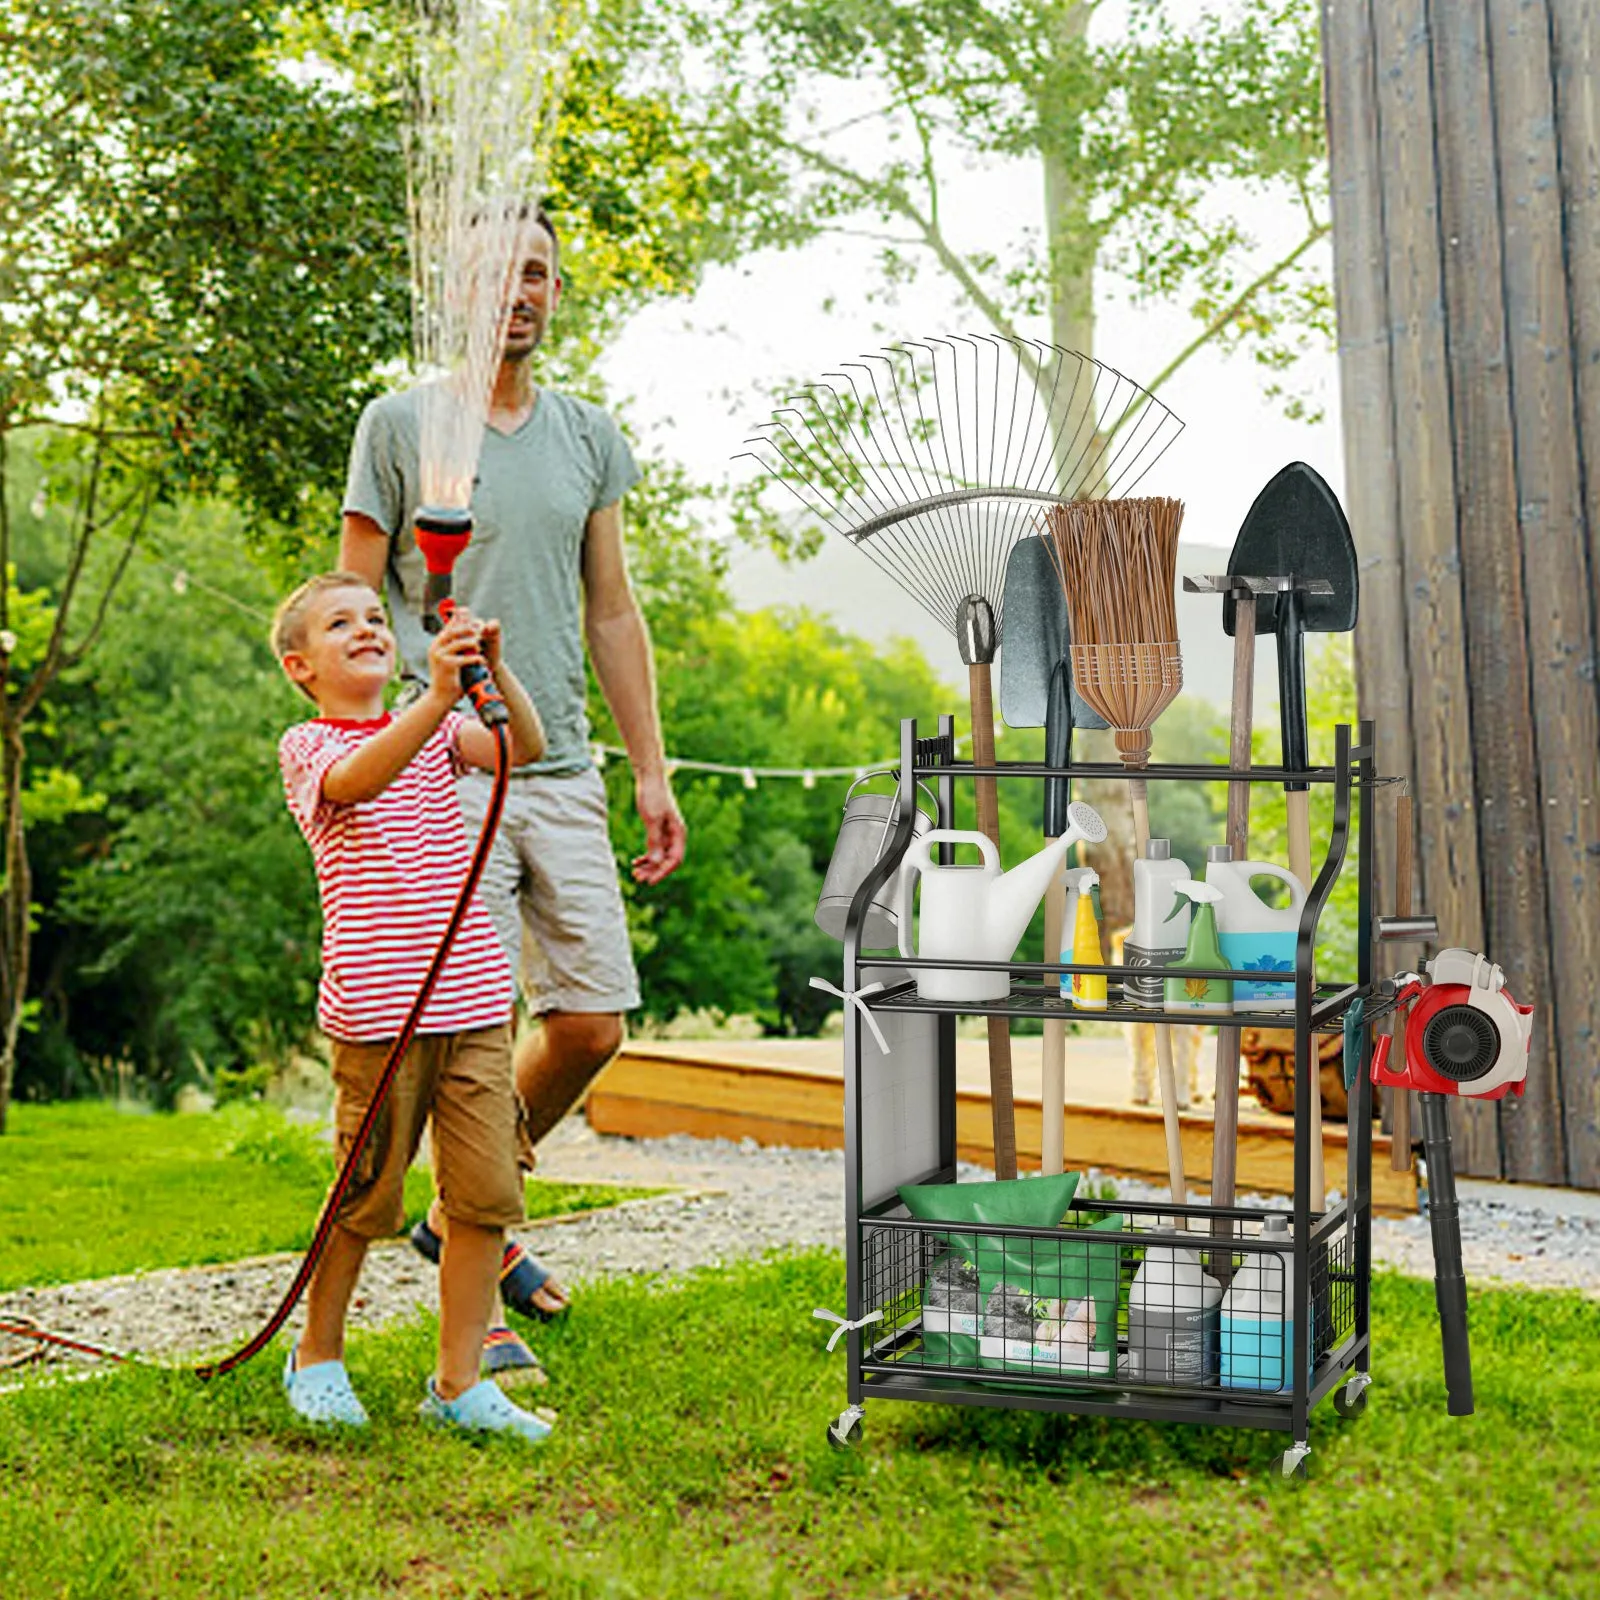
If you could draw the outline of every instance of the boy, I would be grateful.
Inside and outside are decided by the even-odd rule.
[[[325,921],[318,1019],[332,1041],[337,1130],[343,1158],[441,937],[470,860],[454,779],[465,766],[493,767],[495,747],[490,731],[455,710],[462,666],[481,661],[493,675],[510,710],[510,762],[537,760],[546,744],[540,720],[524,689],[502,660],[500,626],[458,611],[429,648],[430,683],[426,693],[397,715],[385,712],[383,695],[395,671],[396,650],[381,600],[359,576],[335,573],[311,579],[282,602],[273,624],[273,648],[287,676],[317,705],[318,717],[285,733],[279,754],[288,804],[314,855]],[[420,1408],[425,1419],[466,1431],[510,1432],[536,1442],[551,1430],[479,1374],[480,1352],[495,1298],[505,1229],[523,1219],[509,1031],[513,988],[508,962],[482,903],[474,896],[373,1133],[309,1288],[305,1331],[286,1363],[284,1384],[291,1409],[307,1420],[362,1425],[368,1420],[342,1363],[345,1313],[370,1239],[397,1233],[403,1221],[403,1179],[431,1114],[435,1173],[447,1221],[441,1270],[439,1361]]]

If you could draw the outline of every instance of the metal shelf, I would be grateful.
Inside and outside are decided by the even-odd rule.
[[[927,1000],[919,995],[913,982],[868,998],[865,1003],[872,1011],[941,1015],[987,1015],[1085,1022],[1106,1021],[1140,1024],[1192,1024],[1260,1028],[1294,1028],[1294,1010],[1263,1012],[1236,1011],[1230,1014],[1206,1014],[1189,1011],[1165,1011],[1131,1003],[1113,993],[1103,1009],[1078,1009],[1061,996],[1056,986],[1013,981],[1008,1000],[983,1003]],[[1355,986],[1319,985],[1313,994],[1313,1008],[1337,1002],[1318,1015],[1314,1009],[1313,1032],[1334,1033],[1342,1028],[1344,1014],[1359,993]]]

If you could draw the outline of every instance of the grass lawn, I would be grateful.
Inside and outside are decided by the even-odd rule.
[[[306,1246],[333,1170],[332,1149],[307,1128],[262,1105],[234,1105],[210,1114],[177,1116],[124,1111],[109,1103],[87,1102],[50,1105],[13,1104],[10,1130],[0,1141],[0,1290],[216,1261]],[[566,1184],[532,1178],[526,1189],[530,1217],[590,1209],[654,1190]],[[409,1216],[422,1216],[432,1190],[427,1172],[413,1169],[405,1188]]]
[[[352,1341],[351,1372],[375,1419],[367,1434],[329,1440],[290,1424],[271,1355],[210,1389],[183,1375],[123,1369],[93,1383],[26,1388],[0,1400],[0,1535],[6,1596],[172,1600],[245,1596],[633,1597],[658,1600],[784,1596],[1041,1596],[1355,1600],[1402,1595],[1591,1600],[1600,1590],[1600,1306],[1573,1296],[1497,1290],[1472,1297],[1479,1415],[1446,1417],[1431,1286],[1386,1275],[1376,1283],[1376,1379],[1364,1417],[1344,1423],[1326,1405],[1314,1415],[1310,1483],[1284,1484],[1270,1473],[1281,1437],[1236,1431],[870,1402],[863,1448],[838,1455],[824,1443],[824,1421],[843,1405],[843,1357],[826,1355],[812,1306],[843,1303],[840,1260],[821,1253],[710,1272],[665,1289],[620,1282],[589,1287],[565,1325],[541,1332],[558,1432],[543,1449],[434,1436],[412,1415],[430,1356],[430,1322]]]

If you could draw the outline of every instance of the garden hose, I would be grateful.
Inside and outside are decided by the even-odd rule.
[[[484,717],[495,738],[495,764],[491,797],[474,852],[444,931],[402,1027],[389,1052],[370,1103],[322,1209],[311,1244],[294,1279],[275,1311],[251,1338],[228,1356],[192,1369],[202,1381],[223,1376],[254,1358],[277,1335],[297,1305],[327,1246],[340,1207],[396,1077],[484,871],[504,807],[510,776],[508,733],[504,720]],[[0,1333],[125,1364],[139,1360],[135,1357],[82,1339],[45,1330],[25,1318],[0,1318]]]

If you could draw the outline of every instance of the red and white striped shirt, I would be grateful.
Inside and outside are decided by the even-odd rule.
[[[392,721],[388,715],[372,720],[316,719],[286,731],[279,752],[287,802],[313,853],[324,918],[319,1018],[323,1031],[344,1041],[374,1041],[397,1036],[443,934],[471,859],[454,780],[462,767],[455,749],[464,717],[451,711],[403,771],[372,800],[348,804],[330,803],[321,792],[328,770]],[[514,991],[508,960],[481,899],[475,894],[419,1024],[421,1034],[454,1033],[507,1021]]]

